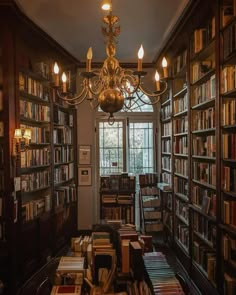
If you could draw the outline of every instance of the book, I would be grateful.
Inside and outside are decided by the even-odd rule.
[[[61,294],[66,295],[80,295],[81,293],[81,286],[79,285],[60,285],[58,286],[53,286],[51,293],[51,295],[57,295]]]

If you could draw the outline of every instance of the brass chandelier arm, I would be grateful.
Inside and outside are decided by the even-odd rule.
[[[80,94],[76,96],[72,97],[68,97],[67,95],[63,95],[58,91],[60,90],[57,90],[57,94],[60,99],[71,105],[78,105],[80,104],[85,100],[88,93],[88,90],[85,88],[83,88]],[[78,101],[76,100],[81,99]]]
[[[160,82],[164,84],[164,89],[163,89],[160,91],[158,91],[150,93],[144,89],[141,85],[140,83],[139,89],[143,92],[143,93],[149,97],[156,98],[154,97],[159,97],[166,92],[168,87],[168,83],[166,81],[160,80]],[[143,103],[152,105],[156,103],[157,102],[151,103],[143,102],[141,98],[139,98]]]

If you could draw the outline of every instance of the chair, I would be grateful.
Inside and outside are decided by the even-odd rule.
[[[37,295],[50,295],[52,287],[52,285],[48,277],[44,279],[41,283],[37,289],[36,294]]]

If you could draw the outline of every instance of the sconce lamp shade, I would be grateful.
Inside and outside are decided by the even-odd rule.
[[[19,140],[20,139],[22,138],[22,133],[21,129],[15,129],[14,136],[14,138]]]
[[[32,139],[31,138],[31,129],[25,129],[23,136],[23,138],[27,139],[28,140]]]

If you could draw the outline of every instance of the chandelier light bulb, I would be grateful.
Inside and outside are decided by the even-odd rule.
[[[101,8],[106,11],[111,10],[112,5],[111,0],[103,0],[101,4]]]
[[[165,57],[163,57],[162,64],[164,74],[164,78],[166,78],[168,76],[167,71],[167,61]]]
[[[92,46],[91,48],[90,46],[87,52],[87,56],[86,67],[86,71],[89,72],[91,71],[91,62],[93,54],[92,50]]]
[[[54,74],[59,74],[59,67],[57,63],[58,62],[55,62],[54,67]]]
[[[160,76],[157,70],[155,74],[156,87],[156,91],[160,91]]]
[[[61,78],[63,83],[62,86],[62,90],[65,94],[67,91],[67,87],[66,83],[67,81],[67,77],[64,71]]]
[[[139,50],[138,53],[138,71],[142,71],[142,61],[144,54],[144,50],[142,45],[141,45]]]

